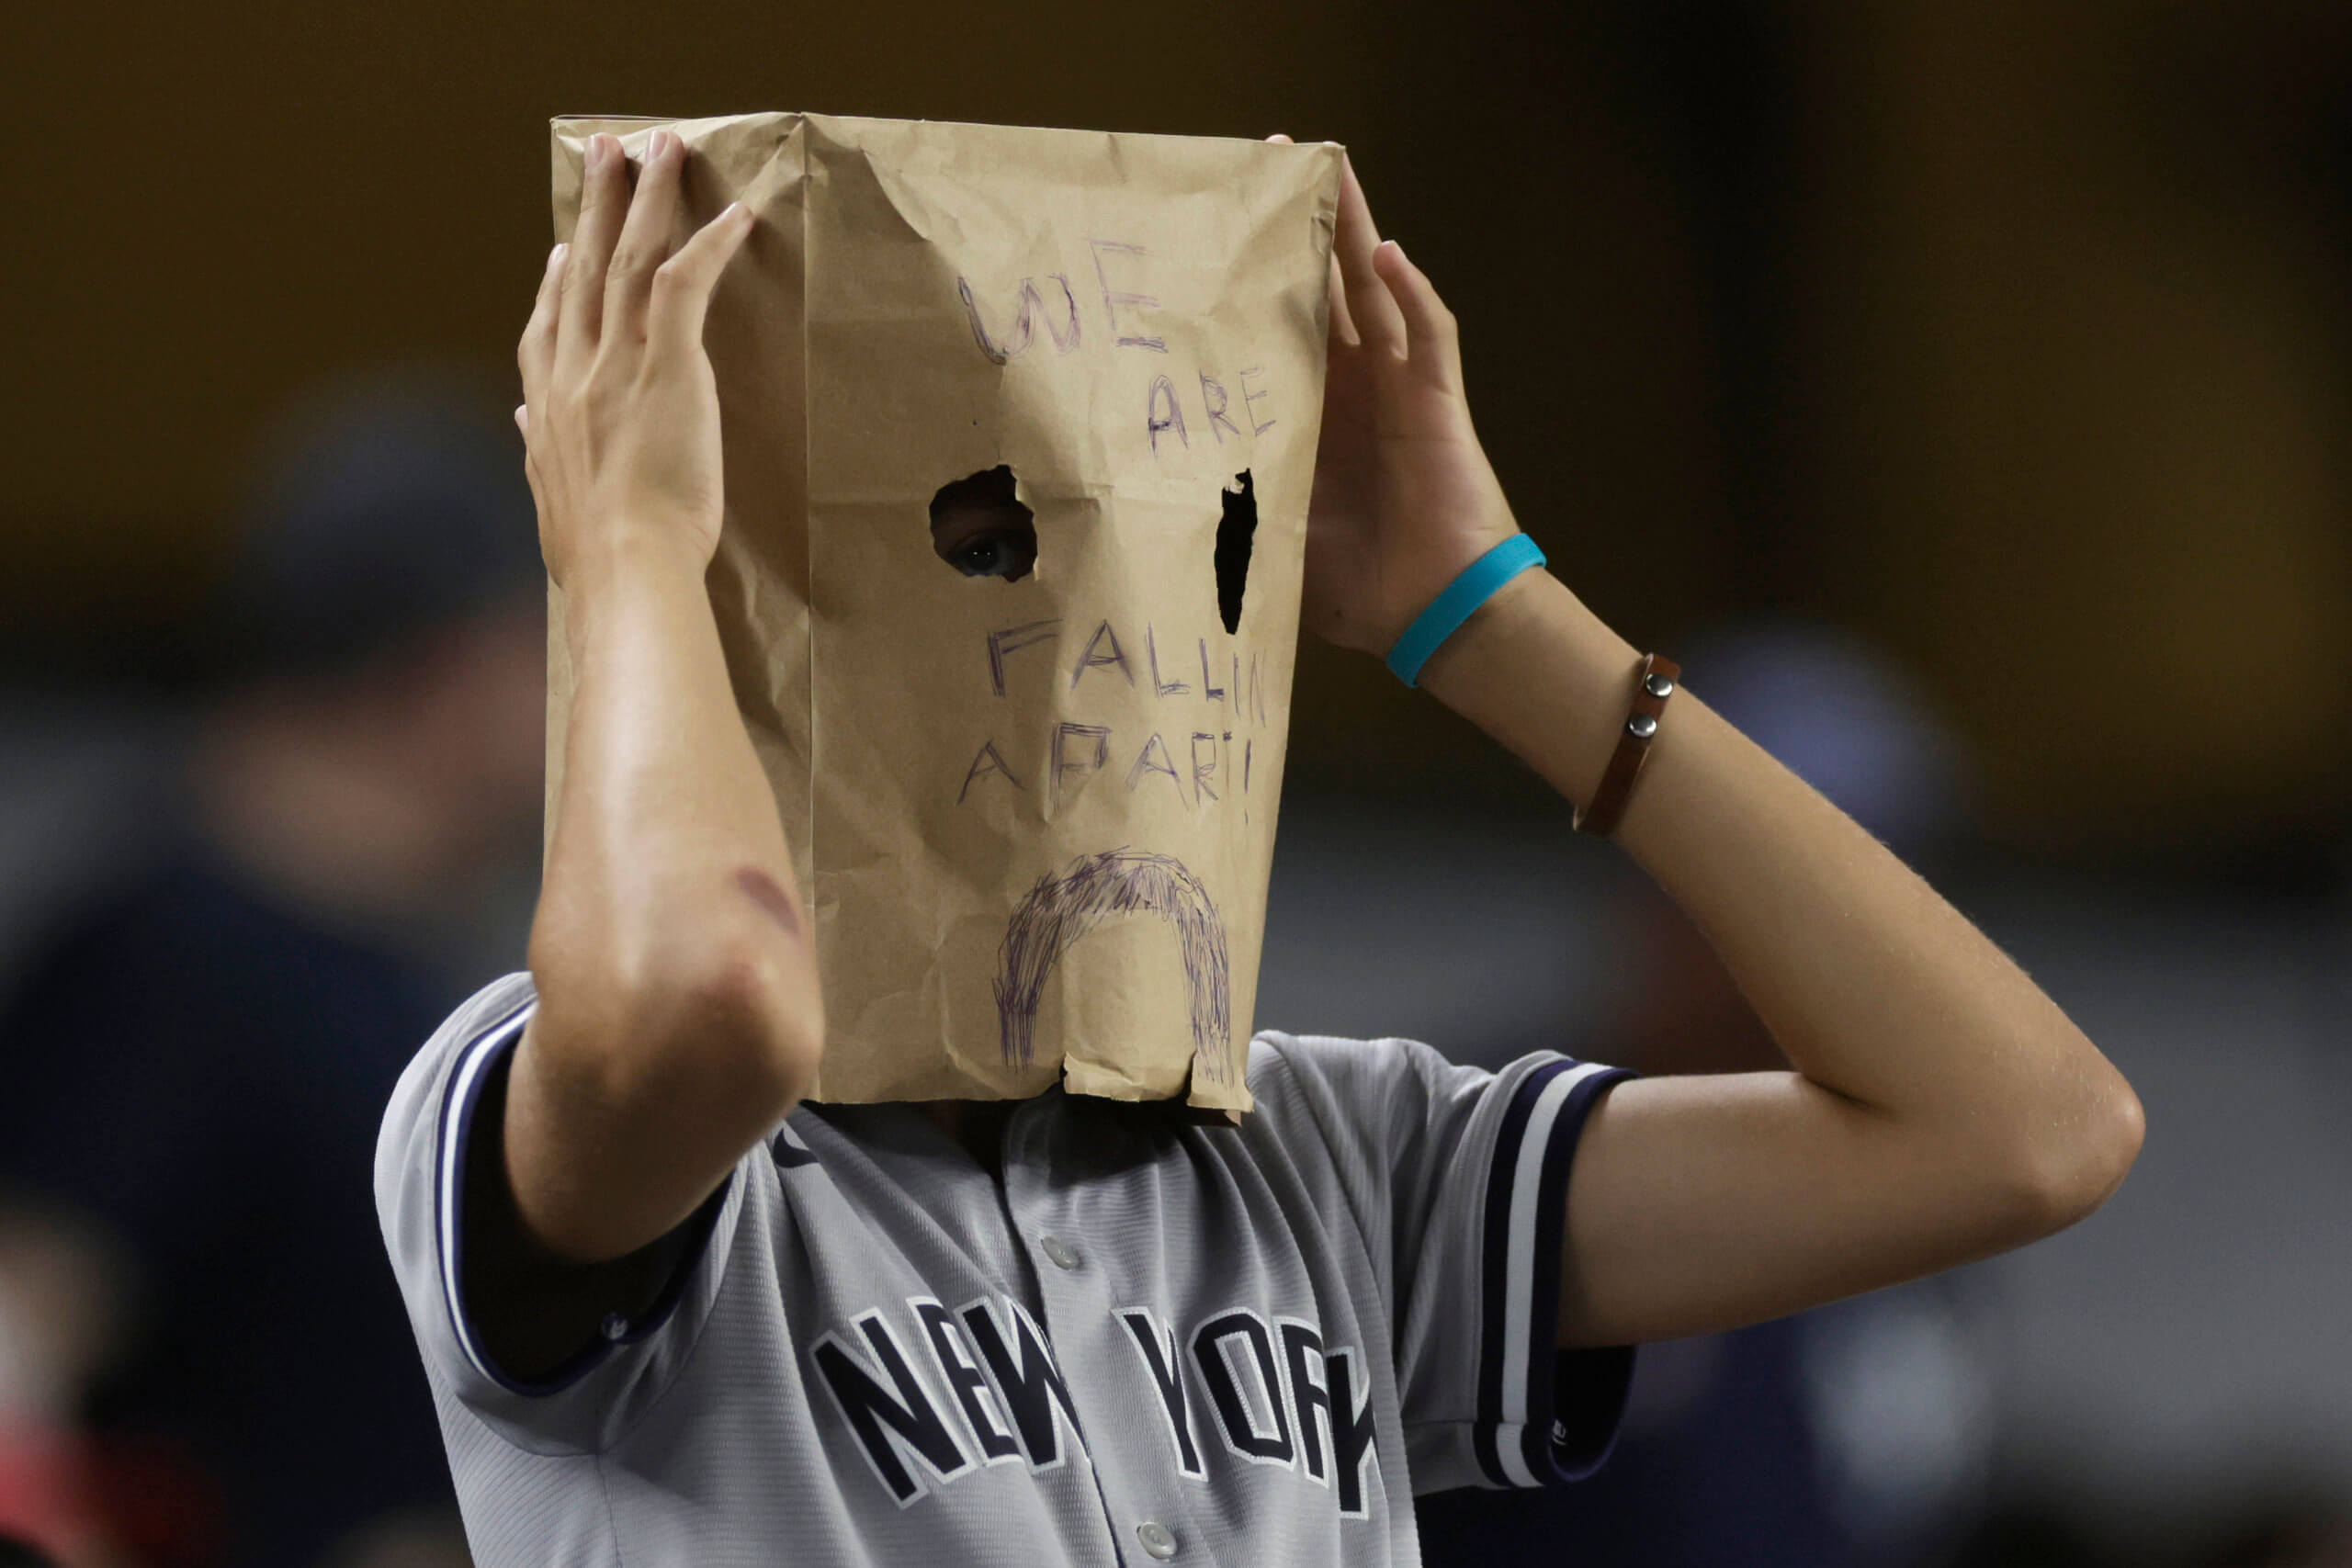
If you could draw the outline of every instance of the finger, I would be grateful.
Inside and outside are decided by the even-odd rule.
[[[1288,134],[1277,132],[1266,138],[1269,142],[1282,144],[1295,144],[1292,138]]]
[[[1340,264],[1336,250],[1330,260],[1328,288],[1329,319],[1329,346],[1354,348],[1361,343],[1351,318]]]
[[[699,351],[703,325],[711,296],[722,274],[753,227],[752,210],[738,201],[695,233],[656,270],[652,284],[647,323],[649,353],[668,355]]]
[[[684,155],[684,141],[672,130],[659,129],[649,138],[642,168],[606,272],[603,327],[605,340],[633,344],[641,337],[654,270],[669,258]]]
[[[1343,157],[1334,250],[1341,273],[1351,321],[1359,340],[1366,344],[1402,349],[1404,338],[1403,319],[1375,269],[1374,255],[1380,243],[1364,194],[1351,164]]]
[[[1405,325],[1408,361],[1441,387],[1456,392],[1462,389],[1457,322],[1428,278],[1394,241],[1386,241],[1375,252],[1375,264]]]
[[[569,246],[560,243],[550,250],[533,307],[517,346],[517,362],[522,377],[526,402],[541,397],[553,362],[563,267]]]
[[[525,440],[524,464],[527,484],[532,494],[536,509],[543,510],[544,504],[537,465],[529,443],[529,421],[527,405],[517,407],[514,412],[514,419]]]
[[[560,353],[566,360],[592,354],[600,333],[605,273],[628,205],[627,165],[616,137],[601,133],[591,137],[584,157],[582,205],[572,238],[565,274],[558,334]]]

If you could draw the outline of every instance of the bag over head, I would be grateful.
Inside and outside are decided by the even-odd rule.
[[[552,126],[558,237],[576,220],[587,139],[610,131],[634,157],[663,125],[688,146],[683,222],[697,226],[741,199],[757,222],[713,300],[706,333],[722,407],[727,512],[708,584],[740,708],[775,791],[813,919],[830,1029],[816,1101],[1027,1098],[1059,1081],[1071,1092],[1247,1110],[1246,1065],[1289,714],[1305,536],[1321,410],[1329,264],[1341,154],[1338,147],[777,114],[693,120],[560,118]],[[557,592],[549,671],[549,804],[560,785],[570,678]]]

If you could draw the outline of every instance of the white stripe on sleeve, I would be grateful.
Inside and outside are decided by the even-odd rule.
[[[1501,1393],[1502,1419],[1497,1433],[1498,1457],[1513,1483],[1526,1488],[1542,1484],[1526,1465],[1522,1435],[1526,1424],[1532,1332],[1531,1299],[1536,1264],[1534,1250],[1543,1193],[1542,1170],[1559,1113],[1577,1084],[1610,1069],[1603,1064],[1585,1063],[1554,1076],[1543,1089],[1523,1130],[1513,1171],[1509,1218]]]
[[[450,1321],[460,1348],[478,1373],[493,1382],[501,1381],[479,1348],[461,1301],[460,1278],[462,1253],[460,1223],[464,1194],[464,1173],[461,1165],[473,1111],[487,1073],[521,1032],[536,1007],[536,1000],[490,1027],[466,1048],[450,1078],[442,1114],[436,1203],[442,1280]]]

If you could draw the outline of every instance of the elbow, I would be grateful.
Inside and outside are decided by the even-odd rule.
[[[729,1083],[752,1103],[773,1106],[776,1119],[790,1110],[812,1084],[821,1057],[825,1023],[813,962],[806,948],[756,941],[715,949],[674,979],[655,1010],[669,1026],[662,1036],[674,1053],[705,1070],[713,1083]]]
[[[703,940],[617,961],[549,973],[535,961],[540,977],[542,1014],[546,1035],[565,1041],[575,1084],[595,1100],[616,1110],[652,1105],[705,1105],[763,1123],[782,1119],[812,1085],[822,1055],[825,1023],[812,955],[804,946],[706,935]]]
[[[2082,1221],[2101,1206],[2121,1185],[2140,1152],[2144,1135],[2144,1113],[2138,1097],[2119,1073],[2095,1054],[2091,1080],[2036,1109],[2030,1134],[2012,1160],[2012,1193],[2018,1244],[2051,1235]]]

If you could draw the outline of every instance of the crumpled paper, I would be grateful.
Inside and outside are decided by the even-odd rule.
[[[774,787],[812,912],[831,1032],[814,1100],[1027,1098],[1050,1087],[1121,1100],[1177,1099],[1226,1113],[1247,1110],[1246,1064],[1285,747],[1306,516],[1321,409],[1329,263],[1341,156],[1339,147],[768,113],[707,119],[561,118],[552,124],[557,237],[572,230],[589,136],[611,131],[635,159],[662,125],[689,147],[681,234],[741,199],[758,221],[714,299],[706,333],[722,408],[728,505],[708,585],[740,708]],[[1036,567],[1021,581],[964,576],[933,551],[929,506],[943,486],[1002,465],[1035,521]],[[549,671],[549,801],[559,790],[570,678],[557,592]]]

